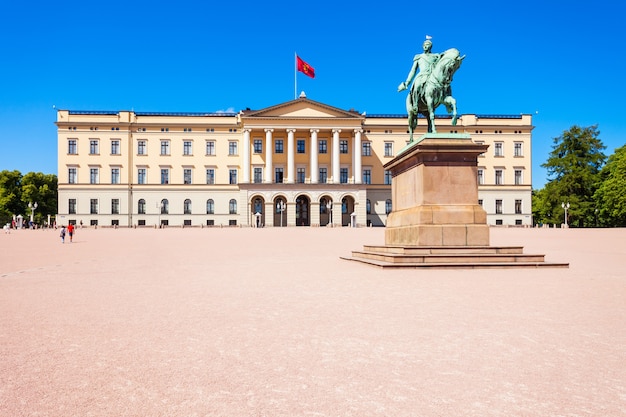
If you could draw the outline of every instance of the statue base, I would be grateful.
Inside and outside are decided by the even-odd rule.
[[[394,210],[389,214],[385,231],[385,245],[366,245],[362,251],[352,251],[352,256],[340,258],[383,268],[438,268],[530,268],[551,267],[568,268],[568,263],[547,263],[543,254],[524,254],[521,246],[509,246],[495,247],[489,246],[489,230],[484,209],[478,204],[477,157],[486,151],[489,146],[474,144],[469,135],[441,134],[429,134],[410,144],[384,167],[392,173],[392,198]]]
[[[477,157],[486,151],[488,146],[474,143],[468,134],[437,134],[425,134],[418,140],[411,143],[405,148],[390,162],[383,167],[392,174],[392,194],[393,210],[388,216],[385,233],[385,245],[446,246],[489,246],[489,228],[486,221],[486,212],[478,203],[477,166]]]

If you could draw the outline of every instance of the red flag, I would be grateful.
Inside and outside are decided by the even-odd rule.
[[[312,78],[315,78],[315,72],[314,68],[304,61],[299,57],[296,54],[297,62],[297,70]]]

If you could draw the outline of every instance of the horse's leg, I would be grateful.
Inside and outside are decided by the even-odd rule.
[[[453,117],[452,118],[452,122],[451,122],[453,126],[456,126],[457,122],[457,112],[456,101],[452,96],[448,96],[444,99],[444,103],[447,109],[448,113],[452,113]]]
[[[411,97],[410,93],[407,97],[406,104],[408,116],[408,121],[410,137],[410,142],[413,142],[413,134],[417,125],[417,112],[416,108],[415,108],[412,103]]]
[[[430,133],[436,133],[435,120],[434,107],[432,97],[428,97],[430,99],[426,100],[427,110],[427,118],[429,122],[429,126],[428,131]]]

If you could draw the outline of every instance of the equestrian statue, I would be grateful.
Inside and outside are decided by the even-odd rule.
[[[411,143],[413,139],[413,133],[417,126],[418,114],[422,114],[428,120],[428,133],[436,133],[435,120],[435,110],[439,105],[444,104],[448,112],[453,114],[452,125],[456,125],[457,117],[456,100],[452,97],[451,86],[453,75],[460,66],[465,56],[461,56],[458,50],[454,48],[449,49],[442,53],[432,53],[432,44],[431,37],[427,36],[423,44],[423,53],[415,55],[412,67],[405,82],[401,83],[398,88],[398,92],[406,90],[413,82],[406,100],[410,138]]]

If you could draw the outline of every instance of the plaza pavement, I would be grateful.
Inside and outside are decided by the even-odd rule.
[[[546,253],[546,261],[570,262],[570,269],[502,270],[384,270],[338,259],[365,244],[384,244],[384,228],[322,228],[78,229],[73,243],[61,244],[56,230],[26,230],[0,235],[0,416],[357,416],[626,416],[626,229],[491,229],[492,245],[524,245],[526,253]]]

